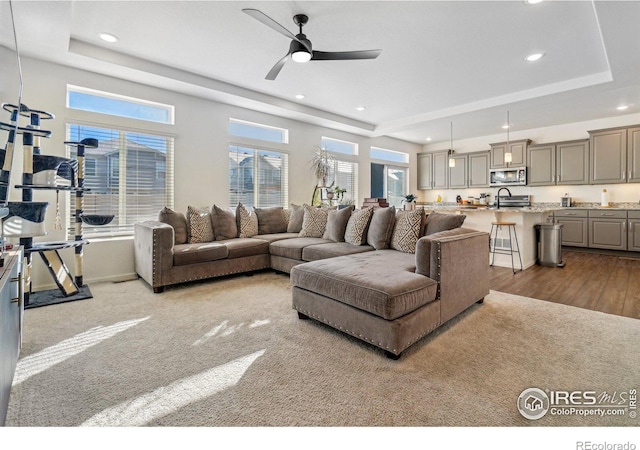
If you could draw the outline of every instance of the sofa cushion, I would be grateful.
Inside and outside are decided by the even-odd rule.
[[[396,210],[394,206],[381,208],[376,208],[373,213],[370,223],[367,235],[367,243],[377,250],[380,250],[389,248],[396,218]]]
[[[322,238],[326,229],[328,214],[328,210],[324,208],[316,208],[306,204],[303,205],[304,213],[302,228],[299,234],[300,237]]]
[[[207,242],[209,243],[183,244],[175,245],[173,251],[173,262],[174,266],[186,265],[224,259],[228,257],[229,251],[225,245],[215,242]]]
[[[264,240],[269,242],[269,243],[284,239],[288,239],[295,238],[299,237],[299,233],[274,233],[276,234],[271,234],[261,235],[259,234],[255,236],[253,236],[254,238]]]
[[[238,229],[235,214],[230,210],[221,208],[214,204],[211,213],[211,217],[214,235],[216,241],[231,239],[238,237]]]
[[[211,216],[209,208],[199,208],[191,206],[188,206],[187,213],[187,221],[189,226],[188,230],[189,234],[188,241],[190,243],[197,243],[210,242],[214,240],[213,228],[212,227]]]
[[[345,233],[345,242],[355,245],[361,245],[365,244],[369,225],[373,212],[373,208],[365,208],[365,209],[353,211],[348,221]]]
[[[255,237],[258,233],[258,219],[253,209],[247,208],[240,202],[236,208],[236,221],[238,232],[238,237],[243,238]]]
[[[418,210],[406,211],[398,211],[395,224],[390,247],[396,250],[407,253],[415,253],[416,244],[421,235],[423,215],[423,210],[417,209]]]
[[[347,224],[354,208],[353,205],[345,208],[337,210],[331,210],[328,212],[326,229],[322,237],[335,242],[344,242],[344,238]]]
[[[187,231],[188,227],[187,220],[184,214],[175,211],[165,206],[159,213],[158,221],[168,224],[174,228],[174,244],[184,244],[188,242],[188,233]]]
[[[286,232],[288,223],[287,222],[284,211],[282,207],[270,207],[266,208],[253,208],[258,218],[258,234],[269,234]]]
[[[297,238],[279,240],[271,243],[269,247],[269,251],[271,255],[279,256],[297,260],[302,260],[302,253],[304,248],[310,245],[331,243],[331,241],[320,238],[299,237]]]
[[[216,241],[216,243],[220,243],[225,245],[229,251],[228,258],[231,259],[239,258],[249,256],[253,256],[261,254],[267,254],[269,251],[269,243],[266,241],[254,238],[236,238],[231,240]]]
[[[428,235],[443,231],[449,230],[461,227],[467,215],[457,214],[444,214],[433,211],[428,216],[426,220],[426,228],[425,235]]]
[[[358,246],[344,242],[332,242],[330,243],[318,244],[305,247],[302,252],[302,260],[307,261],[313,261],[321,259],[329,258],[365,252],[375,250],[370,245],[362,245]]]
[[[296,266],[291,271],[291,284],[295,286],[352,306],[388,320],[394,320],[436,299],[437,283],[430,278],[415,273],[415,261],[413,255],[391,250],[380,250],[304,263]]]
[[[289,218],[287,229],[287,233],[298,233],[301,231],[303,222],[304,212],[302,205],[291,204],[289,208],[290,213]]]

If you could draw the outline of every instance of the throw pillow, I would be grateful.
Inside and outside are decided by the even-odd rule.
[[[270,234],[287,232],[287,220],[286,222],[284,211],[282,207],[269,207],[267,208],[254,208],[254,210],[258,219],[258,234]]]
[[[185,244],[188,240],[188,227],[187,220],[184,214],[174,211],[167,207],[164,207],[159,213],[158,221],[171,225],[174,230],[174,240],[175,244]]]
[[[449,230],[461,227],[467,215],[457,214],[444,214],[433,211],[428,216],[426,222],[426,228],[425,235],[429,235],[437,232]]]
[[[400,211],[398,212],[391,241],[391,248],[406,253],[415,253],[416,246],[417,242],[420,237],[421,227],[423,214],[423,210],[418,209],[411,211]]]
[[[344,242],[346,227],[354,207],[353,205],[345,208],[336,210],[329,210],[328,213],[326,229],[322,237],[325,239],[331,240],[335,242]]]
[[[322,238],[326,229],[329,210],[322,208],[316,208],[306,204],[303,206],[304,212],[302,228],[298,235],[301,237],[311,237]]]
[[[290,213],[290,217],[288,223],[287,232],[292,233],[299,233],[302,228],[303,219],[304,215],[304,208],[300,205],[291,204],[289,209]]]
[[[210,242],[214,240],[213,228],[212,227],[211,216],[209,208],[197,208],[192,206],[188,206],[187,215],[187,219],[189,226],[189,243],[199,243]]]
[[[253,210],[249,210],[241,203],[239,203],[236,209],[236,220],[239,238],[247,238],[252,237],[258,234],[258,220],[257,216]]]
[[[364,209],[353,211],[348,221],[345,233],[345,242],[355,245],[362,245],[366,243],[367,232],[371,218],[373,214],[373,208],[368,207]]]
[[[367,235],[367,242],[377,250],[385,249],[389,248],[390,242],[395,224],[396,210],[394,206],[389,207],[377,208],[374,210],[369,227]]]
[[[211,211],[211,218],[215,240],[226,240],[236,238],[238,235],[238,230],[235,216],[232,210],[221,208],[214,204]]]

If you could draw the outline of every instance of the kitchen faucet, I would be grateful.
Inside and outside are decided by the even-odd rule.
[[[503,187],[499,189],[496,197],[497,199],[497,209],[501,208],[500,207],[500,193],[503,189],[507,191],[509,197],[513,196],[512,195],[509,189],[505,187]]]

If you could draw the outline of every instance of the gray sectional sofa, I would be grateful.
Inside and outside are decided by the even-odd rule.
[[[368,212],[347,210],[320,213],[305,205],[304,216],[298,209],[283,215],[285,223],[272,223],[278,209],[268,209],[270,227],[261,227],[262,234],[240,237],[196,243],[184,242],[184,221],[179,216],[170,218],[161,213],[158,221],[145,221],[135,225],[135,257],[136,271],[157,293],[173,284],[271,268],[278,271],[290,273],[292,289],[292,305],[301,319],[314,319],[383,349],[388,357],[397,358],[410,345],[477,302],[481,302],[489,292],[489,234],[461,227],[464,217],[433,213],[418,218],[419,213],[397,212],[392,208],[378,208]],[[323,230],[299,226],[301,215],[307,222],[307,213],[328,216]],[[239,236],[243,226],[236,216]]]

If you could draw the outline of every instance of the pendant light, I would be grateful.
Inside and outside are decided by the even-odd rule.
[[[508,168],[509,165],[512,161],[512,152],[511,152],[509,139],[510,135],[510,122],[509,111],[507,111],[507,141],[506,150],[504,154],[504,160]]]
[[[450,124],[450,148],[448,152],[449,160],[448,159],[449,165],[450,169],[451,168],[455,167],[455,160],[453,157],[454,152],[453,147],[453,130],[452,121]]]

